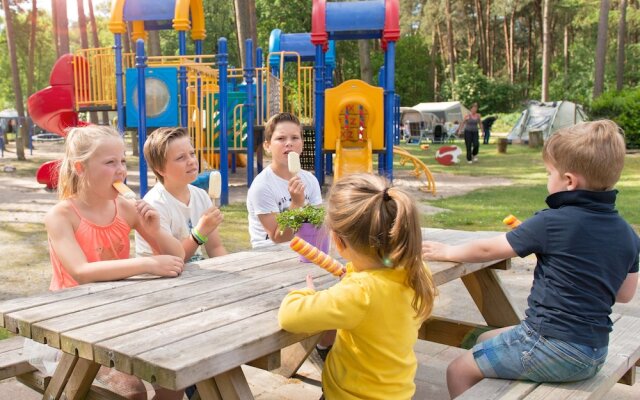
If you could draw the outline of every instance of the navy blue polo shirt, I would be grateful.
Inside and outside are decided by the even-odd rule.
[[[538,212],[515,229],[507,233],[507,239],[514,251],[522,258],[535,252],[538,261],[534,273],[534,281],[528,300],[528,308],[526,312],[526,322],[541,335],[595,347],[605,347],[613,324],[609,317],[617,293],[628,274],[638,272],[640,245],[640,239],[633,229],[615,210],[616,190],[601,192],[577,190],[554,193],[546,198],[549,208]]]

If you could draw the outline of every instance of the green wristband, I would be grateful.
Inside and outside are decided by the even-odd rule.
[[[193,237],[199,245],[205,244],[208,240],[208,237],[199,233],[197,229],[194,227],[193,229],[192,227],[191,233]]]

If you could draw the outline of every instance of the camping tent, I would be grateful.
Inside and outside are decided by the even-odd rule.
[[[518,120],[506,138],[513,140],[528,141],[530,131],[538,130],[543,132],[544,141],[555,132],[560,129],[587,120],[588,118],[581,105],[568,101],[546,102],[530,101]]]
[[[420,111],[423,115],[428,114],[433,114],[438,117],[440,123],[454,123],[455,121],[462,122],[464,115],[469,114],[469,110],[456,100],[451,102],[442,102],[420,103],[412,107],[414,109]]]

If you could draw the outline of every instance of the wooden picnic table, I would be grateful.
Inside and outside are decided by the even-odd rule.
[[[257,360],[268,360],[283,349],[280,372],[289,375],[304,361],[317,335],[294,334],[280,330],[277,320],[277,313],[281,300],[291,289],[304,287],[306,274],[312,273],[318,288],[326,288],[336,283],[336,278],[316,266],[299,262],[298,256],[285,245],[246,251],[189,264],[181,276],[173,279],[137,277],[120,281],[87,284],[65,290],[0,302],[0,324],[10,331],[62,350],[63,356],[44,394],[45,399],[59,399],[63,392],[67,400],[84,398],[100,366],[111,367],[169,389],[180,389],[196,384],[203,399],[238,399],[253,398],[240,365]],[[494,268],[509,269],[510,260],[497,260],[492,262],[476,263],[428,262],[438,285],[461,278],[488,324],[496,327],[517,324],[521,316],[504,290]],[[421,327],[420,338],[457,346],[476,325],[440,318],[431,318]],[[453,244],[497,234],[493,232],[469,232],[423,228],[423,238]]]

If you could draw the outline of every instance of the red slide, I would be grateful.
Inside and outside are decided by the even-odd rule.
[[[68,128],[85,124],[78,120],[78,115],[74,108],[74,79],[73,66],[74,56],[70,54],[66,54],[59,58],[56,62],[50,74],[50,86],[47,87],[33,94],[28,100],[28,112],[35,124],[46,131],[65,136]],[[86,67],[86,61],[82,58],[76,57],[76,60],[80,60],[82,66]],[[88,74],[80,74],[84,77]]]
[[[66,136],[66,129],[87,124],[83,121],[79,121],[78,114],[74,108],[74,77],[73,66],[74,56],[70,54],[65,54],[57,60],[50,74],[50,85],[30,96],[27,104],[29,113],[34,123],[47,132],[55,133],[61,136]],[[36,173],[37,182],[45,185],[51,191],[57,187],[57,181],[59,165],[59,160],[54,160],[43,164]],[[87,68],[86,59],[75,57],[82,67]],[[89,76],[86,72],[80,76]],[[83,85],[86,89],[89,85]]]

